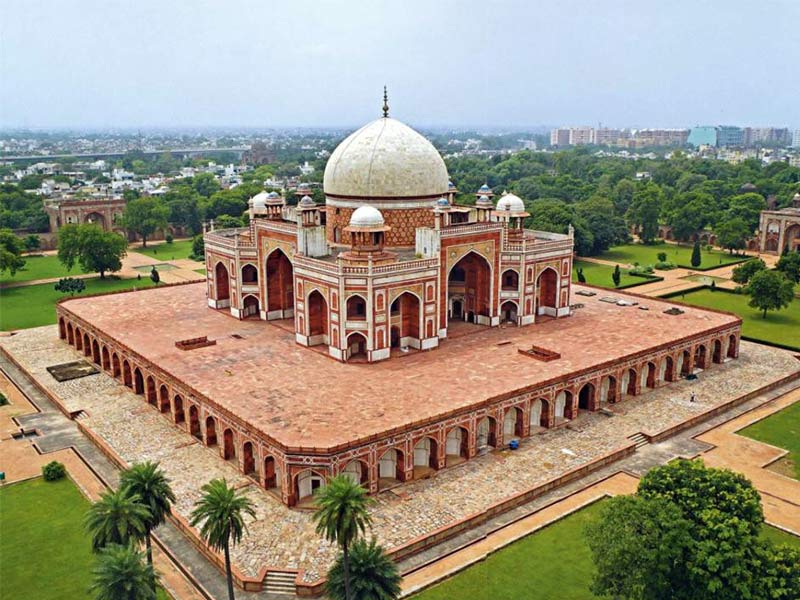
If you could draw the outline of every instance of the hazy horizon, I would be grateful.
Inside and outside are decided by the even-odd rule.
[[[0,7],[0,129],[65,130],[351,128],[380,116],[382,85],[389,85],[391,115],[418,127],[517,130],[560,125],[582,125],[638,128],[719,125],[800,127],[800,84],[796,72],[800,59],[800,1],[776,0],[755,3],[738,0],[656,2],[641,0],[522,2],[379,2],[303,1],[288,3],[141,0],[137,2],[6,0]]]

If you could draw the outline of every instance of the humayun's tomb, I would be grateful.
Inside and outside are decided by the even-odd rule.
[[[288,506],[304,506],[329,477],[344,472],[374,493],[426,477],[516,440],[536,445],[534,434],[580,420],[583,415],[739,356],[740,321],[736,316],[572,284],[573,236],[525,229],[525,204],[516,195],[480,188],[474,206],[457,205],[443,158],[423,136],[388,115],[384,115],[347,137],[331,155],[324,174],[325,205],[317,205],[300,189],[293,207],[278,193],[262,193],[251,199],[249,227],[205,233],[207,282],[61,302],[57,307],[60,337],[145,399],[174,424],[220,454]]]

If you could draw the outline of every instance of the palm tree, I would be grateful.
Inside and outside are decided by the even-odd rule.
[[[158,578],[151,566],[144,562],[142,553],[134,547],[112,544],[100,550],[97,565],[93,571],[94,579],[91,589],[95,594],[96,600],[156,600],[156,593],[152,583]]]
[[[191,525],[197,527],[201,522],[200,535],[211,547],[217,550],[224,550],[225,565],[227,578],[229,600],[234,600],[234,592],[230,559],[230,543],[236,544],[240,541],[245,530],[244,515],[255,517],[255,513],[252,502],[246,497],[240,494],[233,488],[228,486],[225,479],[214,479],[201,488],[204,494],[202,498],[197,502],[191,516]]]
[[[148,508],[150,516],[145,523],[145,536],[147,561],[149,566],[153,567],[151,540],[150,532],[164,522],[172,504],[176,499],[164,471],[160,469],[158,463],[148,461],[137,464],[122,472],[120,480],[120,487],[125,488],[140,498],[140,502]]]
[[[384,551],[374,538],[370,542],[360,539],[354,542],[350,550],[350,573],[352,600],[396,600],[399,596],[401,591],[400,584],[402,579],[394,562]],[[334,600],[346,600],[346,592],[344,586],[344,575],[343,560],[339,557],[329,571],[326,592]]]
[[[124,488],[120,488],[116,491],[109,491],[103,494],[100,499],[91,506],[86,516],[86,526],[92,537],[92,548],[96,551],[110,544],[128,545],[132,542],[139,542],[144,538],[147,530],[146,522],[151,518],[149,509],[140,502],[139,496]]]
[[[372,501],[367,495],[367,491],[347,476],[340,475],[331,479],[326,486],[318,491],[315,500],[318,507],[313,519],[317,522],[316,531],[330,542],[338,544],[342,551],[342,564],[345,595],[345,600],[353,600],[350,588],[349,547],[371,524],[371,518],[367,510]]]

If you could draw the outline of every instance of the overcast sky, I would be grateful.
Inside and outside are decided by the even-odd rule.
[[[382,85],[388,84],[392,115],[418,126],[479,125],[518,126],[581,124],[619,126],[690,126],[700,124],[783,125],[800,127],[800,0],[613,0],[443,1],[153,0],[0,0],[0,127],[301,126],[353,126],[380,115]]]

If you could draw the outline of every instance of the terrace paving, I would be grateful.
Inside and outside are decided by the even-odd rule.
[[[584,414],[568,426],[523,440],[519,451],[497,451],[435,474],[431,479],[411,482],[376,496],[377,503],[372,507],[373,533],[389,550],[478,512],[513,495],[535,487],[572,468],[585,464],[629,442],[628,437],[640,431],[656,432],[683,421],[696,414],[800,370],[799,362],[789,352],[742,342],[740,358],[700,373],[697,382],[680,381],[613,405],[613,418],[598,413]],[[245,575],[256,576],[261,568],[302,570],[301,581],[312,582],[322,578],[336,551],[315,534],[310,512],[290,509],[238,472],[235,466],[222,460],[214,449],[204,448],[129,390],[104,373],[59,384],[46,370],[47,366],[81,358],[79,353],[58,339],[55,326],[24,331],[0,340],[1,344],[29,374],[71,410],[85,410],[80,423],[98,435],[127,463],[158,459],[172,481],[178,499],[176,511],[185,518],[200,495],[200,487],[213,477],[223,477],[243,489],[256,505],[256,519],[248,522],[248,533],[232,553],[234,563]],[[688,401],[692,390],[698,395],[695,403]]]
[[[662,313],[673,304],[654,299],[645,301],[618,292],[598,293],[595,297],[574,296],[581,286],[573,285],[573,302],[584,304],[572,317],[543,322],[533,327],[480,328],[476,334],[442,341],[440,348],[374,364],[343,364],[296,344],[293,333],[259,320],[236,321],[229,314],[206,307],[206,284],[191,284],[128,294],[69,299],[62,306],[238,417],[285,447],[328,449],[426,421],[492,399],[515,394],[593,367],[717,328],[739,323],[738,317],[681,305],[686,314],[675,316]],[[517,352],[533,345],[561,353],[559,361],[541,362]],[[174,342],[204,336],[218,343],[186,352],[176,348]],[[643,302],[650,310],[622,307],[599,301],[606,295]],[[325,399],[320,398],[320,384],[325,381]]]

